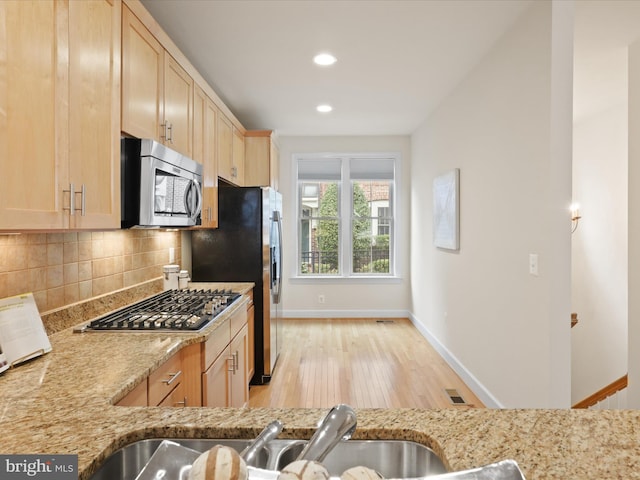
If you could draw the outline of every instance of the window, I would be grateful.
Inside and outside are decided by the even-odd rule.
[[[394,213],[395,169],[397,155],[365,155],[324,156],[297,156],[298,211],[298,276],[345,277],[370,276],[394,276]]]

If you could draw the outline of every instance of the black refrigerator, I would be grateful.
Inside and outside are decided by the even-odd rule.
[[[281,246],[282,228],[282,203],[281,194],[271,188],[226,186],[221,184],[218,193],[219,200],[218,229],[192,231],[192,280],[198,282],[255,282],[254,293],[254,345],[255,371],[251,384],[264,384],[270,381],[281,349],[282,335],[280,304],[282,281],[282,250]]]

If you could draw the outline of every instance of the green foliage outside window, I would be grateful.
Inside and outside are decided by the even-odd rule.
[[[320,220],[317,239],[319,249],[322,254],[322,270],[330,272],[338,272],[339,234],[339,225],[334,219],[338,217],[338,184],[330,184],[324,192],[320,205],[319,214],[320,218],[333,218],[329,220]],[[354,251],[363,251],[371,248],[371,221],[369,217],[369,206],[364,191],[356,182],[353,186],[353,207],[357,221],[353,222],[352,230]]]

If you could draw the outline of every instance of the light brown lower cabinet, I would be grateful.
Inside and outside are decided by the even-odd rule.
[[[175,354],[155,370],[128,394],[116,404],[120,406],[159,406],[188,407],[198,406],[219,407],[242,407],[248,403],[251,359],[249,354],[253,349],[249,336],[248,313],[253,313],[253,305],[250,304],[249,311],[245,308],[240,308],[220,325],[205,342],[188,345]]]
[[[228,346],[202,375],[203,395],[203,406],[214,407],[225,407],[231,404],[231,394],[229,370],[232,368],[232,362],[230,358],[230,349]]]
[[[185,389],[185,380],[187,376],[183,370],[182,357],[182,352],[178,352],[171,357],[160,366],[117,403],[118,406],[188,406],[189,402]]]
[[[232,364],[232,368],[229,369],[231,396],[229,406],[234,407],[242,407],[248,403],[248,380],[247,376],[248,330],[246,322],[232,341],[230,345]]]
[[[148,406],[148,401],[147,388],[148,384],[147,379],[143,379],[145,380],[139,384],[116,404],[118,406]]]
[[[248,385],[249,381],[247,369],[248,361],[248,336],[247,313],[246,309],[241,309],[234,314],[229,321],[231,337],[233,337],[229,343],[216,351],[217,355],[212,353],[213,345],[208,345],[211,340],[206,343],[204,347],[203,359],[210,358],[215,358],[210,364],[204,363],[205,370],[202,375],[202,406],[213,407],[243,407],[248,401]]]

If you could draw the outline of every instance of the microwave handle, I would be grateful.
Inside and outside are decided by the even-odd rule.
[[[201,212],[202,206],[202,193],[200,185],[197,181],[192,180],[189,187],[185,193],[185,203],[187,208],[187,212],[192,220],[195,222],[198,216]],[[196,201],[196,205],[193,211],[190,209],[191,205],[189,199],[192,194],[195,195]]]

